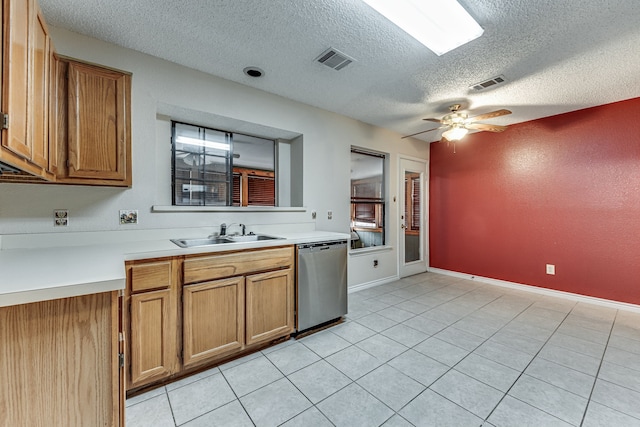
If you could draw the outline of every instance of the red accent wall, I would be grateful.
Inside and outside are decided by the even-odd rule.
[[[514,125],[502,133],[483,132],[470,135],[456,145],[456,153],[445,143],[432,143],[430,149],[430,266],[438,268],[640,305],[640,98],[628,100]],[[545,264],[556,264],[556,276],[545,274]]]

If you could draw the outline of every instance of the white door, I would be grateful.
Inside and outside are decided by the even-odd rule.
[[[399,276],[403,277],[427,271],[427,247],[426,243],[427,233],[427,195],[426,181],[427,163],[422,160],[400,158],[399,197],[398,209],[399,227]]]

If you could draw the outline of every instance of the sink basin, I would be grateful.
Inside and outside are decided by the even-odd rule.
[[[220,244],[227,244],[231,242],[225,239],[215,238],[191,238],[187,239],[172,239],[170,241],[183,248],[188,248],[200,246],[206,246]]]
[[[254,241],[271,240],[280,239],[282,238],[263,235],[250,234],[248,235],[231,235],[223,237],[226,240],[230,242],[249,242]]]
[[[170,239],[173,243],[183,248],[188,248],[202,246],[207,246],[220,244],[224,244],[246,242],[281,239],[282,238],[272,236],[251,234],[249,235],[233,235],[210,238],[196,238],[174,239]]]

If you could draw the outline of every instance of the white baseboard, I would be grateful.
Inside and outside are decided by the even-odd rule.
[[[640,313],[640,305],[639,305],[583,295],[562,291],[545,288],[490,278],[447,270],[429,267],[428,271],[434,273],[441,274],[464,279],[476,281],[492,285],[540,294],[555,297],[607,307],[617,309],[636,312]]]
[[[352,286],[348,287],[348,293],[352,293],[377,286],[389,283],[394,281],[399,280],[399,276],[395,275],[397,276],[393,276],[381,279]]]

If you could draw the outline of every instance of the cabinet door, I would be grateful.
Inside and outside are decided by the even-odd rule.
[[[283,270],[253,275],[246,277],[246,344],[249,345],[287,335],[293,331],[294,321],[294,300],[293,295],[294,289],[293,270],[289,268]]]
[[[183,363],[186,368],[244,348],[244,293],[245,285],[243,277],[234,277],[227,279],[208,282],[183,287]]]
[[[131,314],[130,321],[130,369],[129,388],[139,386],[168,376],[174,373],[176,369],[175,363],[176,357],[176,321],[175,308],[171,296],[171,290],[168,289],[132,295],[130,299]]]
[[[129,181],[130,186],[131,170],[130,147],[129,98],[130,75],[96,66],[70,61],[68,65],[68,176],[72,178],[84,178],[100,180]]]
[[[30,61],[29,69],[31,86],[29,104],[30,121],[27,136],[32,145],[32,154],[31,161],[43,169],[49,169],[49,139],[48,135],[49,99],[49,81],[50,51],[51,45],[47,27],[39,7],[35,6],[31,9],[32,19],[30,50]],[[55,157],[55,152],[50,154]]]
[[[2,146],[25,159],[31,159],[32,149],[27,137],[29,72],[28,73],[29,55],[29,38],[31,11],[33,0],[3,0],[3,7],[3,51],[3,92],[2,112],[9,115],[8,128],[3,133]]]
[[[0,366],[0,426],[119,426],[123,411],[119,370],[118,346],[119,324],[117,292],[102,293],[0,308],[0,341],[3,345]]]

